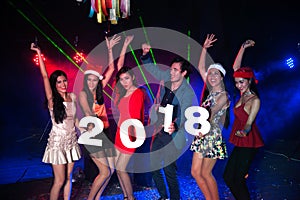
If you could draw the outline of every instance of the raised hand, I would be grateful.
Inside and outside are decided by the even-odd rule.
[[[130,36],[126,36],[124,43],[124,45],[128,46],[132,41],[134,37],[134,35],[128,35]]]
[[[251,40],[247,40],[243,43],[242,47],[245,48],[247,48],[255,45],[255,41]]]
[[[216,39],[214,34],[210,34],[210,36],[208,33],[205,41],[203,45],[203,48],[208,48],[214,45],[211,45],[216,41],[218,40]]]
[[[142,45],[143,55],[147,55],[145,54],[149,53],[151,46],[149,44],[145,43],[143,44]]]
[[[116,44],[118,44],[121,39],[121,36],[114,35],[111,39],[110,41],[107,37],[105,37],[106,41],[106,44],[108,49],[112,49]]]
[[[30,49],[37,52],[37,53],[41,53],[41,52],[40,48],[35,46],[35,43],[31,43],[31,48]]]

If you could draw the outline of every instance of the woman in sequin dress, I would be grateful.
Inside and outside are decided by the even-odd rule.
[[[212,173],[212,170],[217,160],[226,158],[227,156],[226,146],[222,136],[222,130],[223,126],[228,124],[229,118],[227,114],[230,103],[223,81],[223,79],[226,73],[225,69],[219,64],[211,64],[206,71],[205,67],[207,50],[217,40],[212,33],[206,37],[200,57],[198,68],[201,76],[205,84],[204,87],[204,92],[202,98],[202,107],[205,107],[210,113],[208,121],[210,122],[211,127],[208,133],[206,134],[199,133],[199,136],[196,135],[190,149],[194,152],[192,162],[191,173],[204,195],[206,200],[215,200],[219,199],[218,189],[216,181]]]
[[[75,128],[75,124],[78,125],[78,120],[76,117],[76,97],[74,93],[67,92],[68,84],[67,75],[62,70],[57,70],[52,73],[49,79],[41,54],[41,50],[32,43],[30,48],[38,54],[40,66],[40,70],[44,83],[46,99],[52,122],[52,128],[49,134],[48,142],[44,154],[42,161],[45,163],[50,163],[53,169],[54,179],[50,194],[50,200],[57,200],[61,189],[64,185],[63,194],[63,198],[66,200],[70,198],[72,186],[71,178],[74,165],[74,161],[81,159],[81,153],[80,148],[77,142],[77,136]]]

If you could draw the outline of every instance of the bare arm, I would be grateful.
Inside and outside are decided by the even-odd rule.
[[[198,65],[198,69],[202,78],[205,83],[206,81],[206,70],[205,66],[206,62],[207,49],[212,46],[214,45],[212,45],[217,39],[213,38],[216,36],[213,34],[209,35],[208,33],[205,41],[203,45],[202,51],[201,52],[199,61]]]
[[[88,102],[87,98],[88,99],[87,95],[84,91],[80,91],[79,96],[79,102],[82,109],[84,115],[87,116],[93,116],[95,115],[92,111],[89,106]]]
[[[121,38],[120,36],[115,35],[110,39],[112,40],[108,40],[107,36],[106,38],[105,36],[106,42],[106,43],[108,50],[108,68],[106,72],[103,80],[102,81],[103,89],[106,86],[110,79],[114,71],[114,61],[112,48],[117,44],[118,44]]]
[[[37,55],[38,53],[40,67],[40,71],[44,82],[44,86],[47,100],[48,100],[48,107],[51,108],[53,107],[53,103],[52,98],[53,98],[52,94],[52,90],[51,88],[49,79],[44,62],[41,55],[41,51],[39,47],[36,47],[34,43],[31,43],[31,50],[36,51]]]
[[[122,68],[124,64],[125,56],[127,48],[133,39],[135,37],[132,35],[128,36],[126,36],[122,49],[120,55],[119,60],[118,58],[117,69],[118,71]]]
[[[85,129],[81,127],[79,127],[79,123],[80,121],[77,116],[76,114],[74,117],[75,128],[76,127],[80,132],[81,134],[84,130],[85,132]],[[76,96],[74,96],[75,100],[74,101],[75,105],[77,106]]]
[[[246,40],[242,45],[240,48],[240,49],[236,57],[233,65],[233,69],[234,71],[238,70],[241,66],[242,59],[246,48],[250,47],[255,45],[255,42],[252,40]]]
[[[260,100],[259,98],[255,98],[251,103],[251,105],[248,118],[246,124],[244,128],[244,130],[249,130],[250,132],[252,124],[254,121],[257,115],[260,108]]]
[[[75,121],[75,126],[80,132],[81,135],[85,130],[86,132],[86,129],[82,127],[79,126],[79,120],[76,116]]]
[[[257,115],[260,108],[260,99],[258,98],[256,98],[252,101],[248,103],[252,103],[251,104],[249,107],[249,112],[248,109],[244,109],[246,110],[245,111],[250,114],[249,115],[246,123],[243,130],[239,130],[234,134],[237,136],[242,137],[246,137],[249,132],[251,131],[251,127]],[[246,108],[248,108],[247,103],[245,107]]]

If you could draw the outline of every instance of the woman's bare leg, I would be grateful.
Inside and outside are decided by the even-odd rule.
[[[97,195],[99,191],[105,184],[109,178],[111,174],[110,167],[109,169],[108,163],[106,158],[107,157],[97,158],[92,157],[92,159],[98,168],[99,171],[98,174],[94,180],[88,197],[88,200],[94,200]]]
[[[120,184],[124,194],[124,197],[128,197],[129,200],[133,200],[134,199],[132,185],[129,175],[126,171],[126,168],[129,162],[132,155],[122,153],[117,150],[117,151],[116,170]]]

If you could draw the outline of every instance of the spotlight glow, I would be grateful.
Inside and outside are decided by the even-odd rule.
[[[74,60],[77,64],[82,62],[85,58],[85,55],[81,52],[82,53],[77,52],[75,56],[73,58]]]
[[[291,58],[290,58],[286,60],[286,64],[290,67],[288,68],[293,68],[294,66],[294,60]]]

